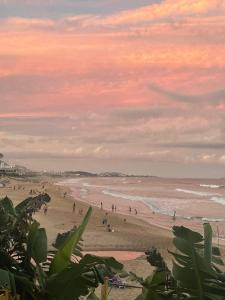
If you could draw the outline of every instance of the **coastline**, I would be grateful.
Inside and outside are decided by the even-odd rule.
[[[127,218],[131,217],[145,223],[146,228],[155,229],[157,232],[160,228],[163,231],[158,233],[164,237],[169,235],[172,240],[172,226],[185,226],[201,233],[203,233],[203,222],[210,222],[214,231],[213,243],[220,246],[222,251],[225,247],[225,239],[220,236],[219,239],[219,244],[218,242],[217,231],[222,224],[223,226],[223,222],[211,221],[206,218],[201,217],[189,218],[185,218],[177,216],[175,221],[170,214],[169,215],[153,211],[147,204],[141,201],[131,201],[123,198],[116,199],[112,198],[108,195],[110,203],[117,203],[121,208],[121,203],[126,203],[125,205],[126,209],[131,205],[136,205],[134,206],[139,212],[144,211],[145,213],[135,215],[128,212],[128,210],[121,210],[121,211],[117,209],[116,215],[120,216],[123,218]],[[101,185],[93,185],[85,182],[89,180],[93,181],[93,178],[78,178],[66,180],[57,183],[57,185],[66,187],[70,190],[70,195],[85,205],[91,204],[95,209],[100,210],[100,201],[101,197],[100,193],[96,194],[94,190],[96,188],[105,188]],[[71,187],[71,183],[73,184],[77,182],[81,183],[79,188],[84,187],[89,188],[88,197],[81,197],[80,193],[77,193],[73,185]],[[123,244],[119,246],[121,249],[139,251],[146,251],[145,247],[139,245],[139,246],[135,248],[124,246]],[[213,188],[214,189],[218,188],[221,186],[207,184],[209,185],[199,184],[198,181],[199,187]],[[106,210],[109,214],[111,211],[111,204],[106,207]],[[209,192],[202,192],[207,195],[211,195],[211,191]],[[108,250],[112,250],[112,246],[104,248]],[[116,192],[114,193],[120,196],[120,192]],[[134,196],[133,197],[131,193],[131,198],[135,197],[140,198],[139,196]],[[191,191],[191,194],[196,193],[196,192]],[[188,191],[188,195],[190,190],[185,190],[185,192]],[[104,178],[107,182],[108,178]],[[160,245],[156,247],[160,249]],[[190,180],[187,184],[190,185]],[[201,192],[197,192],[200,194],[201,196]],[[101,178],[100,183],[102,184]],[[103,201],[103,206],[104,204],[104,198]],[[90,188],[95,188],[93,190]],[[140,178],[137,179],[140,181]],[[116,181],[117,179],[113,179]],[[113,201],[117,200],[117,202]]]
[[[107,232],[106,227],[102,225],[102,220],[105,215],[105,211],[97,207],[93,207],[93,213],[90,221],[84,234],[84,251],[133,251],[142,252],[154,246],[163,251],[167,257],[167,250],[172,244],[172,237],[171,232],[167,229],[161,228],[154,224],[150,224],[132,215],[108,212],[109,221],[115,230],[115,232]],[[8,195],[15,204],[30,196],[28,192],[32,189],[41,190],[41,187],[45,181],[45,190],[51,197],[51,201],[48,208],[48,213],[46,217],[42,211],[35,213],[35,217],[47,231],[49,239],[49,246],[53,242],[58,232],[63,232],[69,230],[74,226],[78,226],[81,222],[86,211],[90,205],[73,196],[69,187],[55,185],[56,181],[48,178],[41,178],[39,182],[28,179],[24,181],[18,181],[12,178],[6,188],[0,188],[0,197]],[[72,207],[75,200],[76,206],[76,210],[74,214],[72,211]],[[22,187],[18,190],[12,190],[14,185]],[[80,209],[83,211],[82,215],[78,213]],[[66,191],[66,197],[63,196]],[[126,223],[123,222],[126,217]]]
[[[99,194],[90,193],[90,198],[83,199],[77,195],[71,187],[66,184],[62,186],[62,180],[58,180],[47,178],[20,180],[11,179],[8,188],[0,188],[0,195],[5,192],[13,201],[17,202],[19,197],[21,201],[29,196],[29,190],[35,188],[41,190],[41,184],[46,183],[45,191],[50,194],[52,200],[49,206],[48,213],[48,217],[44,216],[43,211],[36,213],[36,218],[47,230],[49,238],[49,246],[53,242],[58,232],[68,231],[74,226],[78,226],[82,220],[83,217],[90,204],[93,208],[93,214],[84,236],[84,251],[134,251],[143,252],[154,246],[164,253],[165,257],[169,256],[165,249],[172,247],[172,232],[171,230],[173,225],[183,225],[190,228],[191,220],[184,221],[183,219],[174,221],[167,216],[151,212],[149,207],[142,203],[135,202],[134,207],[138,209],[138,215],[130,214],[127,209],[131,203],[124,199],[119,203],[119,208],[116,213],[110,212],[111,204],[103,210],[100,207],[100,203]],[[110,225],[114,228],[114,232],[107,232],[107,228],[101,224],[107,212]],[[13,184],[24,186],[25,190],[22,189],[14,191],[12,189]],[[75,213],[71,212],[74,201],[76,204],[76,209]],[[142,209],[150,212],[143,217],[141,213]],[[224,247],[225,240],[219,239],[220,246]],[[214,237],[214,244],[217,244],[218,239]],[[202,223],[199,222],[199,227],[202,231]],[[83,214],[78,214],[81,209]],[[91,197],[92,203],[88,202]],[[66,193],[66,197],[64,199],[64,193]],[[121,203],[125,203],[123,208]]]

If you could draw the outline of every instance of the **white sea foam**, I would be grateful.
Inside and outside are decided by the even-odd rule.
[[[206,192],[195,191],[193,190],[189,190],[177,188],[176,191],[186,193],[195,195],[203,197],[211,196],[215,196],[219,194],[214,194]]]
[[[94,186],[90,184],[86,182],[85,181],[82,185],[85,187],[89,187]]]
[[[214,196],[210,198],[210,200],[220,204],[223,205],[225,205],[225,198],[221,196]]]
[[[80,178],[69,178],[71,179],[66,179],[58,182],[54,184],[57,185],[65,185],[63,186],[67,185],[71,185],[75,184],[83,179]]]
[[[173,216],[174,212],[174,210],[170,209],[168,209],[156,206],[155,202],[157,201],[161,202],[159,198],[154,198],[139,196],[130,195],[121,193],[122,192],[107,190],[103,190],[102,193],[116,198],[120,198],[132,201],[138,201],[142,202],[148,206],[152,210],[161,214],[167,215],[169,216]],[[216,218],[218,217],[213,218],[209,218],[201,216],[197,217],[193,216],[188,216],[180,215],[176,214],[176,216],[185,219],[191,220],[198,219],[203,221],[214,222],[220,222],[225,221],[225,218]],[[222,196],[218,197],[214,196],[209,199],[211,200],[218,203],[225,205],[225,200]],[[194,192],[196,195],[195,191],[185,190],[185,192]],[[206,196],[205,194],[204,192],[204,196]],[[181,191],[183,192],[182,188]],[[202,196],[202,194],[199,195]],[[214,195],[212,194],[211,194],[209,195]],[[208,192],[207,195],[209,194]]]
[[[164,208],[159,208],[155,203],[156,201],[160,201],[160,199],[159,198],[143,197],[145,196],[130,195],[126,194],[116,191],[107,190],[103,190],[102,193],[106,195],[112,196],[112,197],[125,199],[131,201],[138,201],[143,203],[147,205],[152,211],[167,215],[172,216],[173,216],[174,212],[173,210],[167,209],[163,207]]]
[[[224,186],[219,185],[209,184],[200,184],[200,187],[204,187],[208,188],[215,189],[223,187]]]
[[[204,217],[203,216],[202,221],[209,222],[224,222],[225,220],[225,218],[210,218]]]
[[[85,187],[91,187],[89,188],[94,187],[99,188],[103,188],[106,186],[102,185],[98,185],[90,184],[86,182],[85,181],[82,185]]]
[[[107,190],[103,190],[102,193],[106,195],[110,195],[110,196],[118,198],[118,197],[121,198],[132,201],[144,201],[151,200],[153,199],[149,197],[137,196],[132,195],[124,194],[120,192]]]

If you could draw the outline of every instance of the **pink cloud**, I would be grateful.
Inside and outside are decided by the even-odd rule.
[[[0,87],[1,91],[0,136],[2,130],[10,132],[9,142],[6,133],[0,141],[3,149],[12,152],[23,144],[27,154],[34,146],[29,139],[33,131],[35,148],[41,148],[44,156],[50,152],[55,155],[61,148],[63,137],[64,155],[70,156],[117,157],[119,144],[121,151],[120,156],[149,158],[157,160],[167,158],[173,160],[178,156],[180,161],[185,157],[190,161],[199,158],[200,162],[207,161],[196,151],[193,156],[190,149],[165,152],[163,149],[149,149],[151,143],[182,143],[201,140],[213,142],[218,142],[224,139],[222,128],[224,117],[223,91],[225,79],[225,40],[224,31],[225,19],[222,15],[224,11],[224,1],[167,0],[156,4],[107,16],[89,15],[67,17],[57,20],[30,19],[16,18],[1,21],[0,38]],[[31,124],[34,118],[46,119],[47,125],[40,122],[39,127]],[[217,119],[212,118],[213,109],[217,109]],[[222,153],[217,153],[218,157],[222,157]]]
[[[0,119],[7,119],[24,118],[29,118],[31,119],[35,117],[46,118],[46,117],[50,118],[53,117],[60,116],[59,113],[49,112],[13,112],[11,113],[0,113]]]

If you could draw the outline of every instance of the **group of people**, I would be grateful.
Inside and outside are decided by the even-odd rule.
[[[138,213],[136,208],[134,208],[132,209],[130,205],[129,207],[129,213],[133,213],[131,212],[134,211],[134,214],[137,215]],[[117,208],[115,204],[112,204],[111,209],[111,210],[113,213],[117,211]],[[103,204],[101,201],[100,206],[102,210],[103,208]]]
[[[108,211],[107,213],[106,211],[105,216],[102,221],[102,224],[106,226],[108,232],[114,232],[114,230],[108,222]],[[136,216],[138,213],[136,208],[134,208],[132,209],[130,205],[129,208],[129,213],[135,212],[134,213]],[[111,209],[112,213],[115,213],[117,210],[117,208],[115,204],[112,204]],[[101,201],[100,204],[101,210],[103,210],[103,204]],[[124,223],[127,223],[127,219],[125,217],[123,220]]]
[[[116,212],[117,208],[116,209],[116,205],[112,204],[112,212]]]
[[[115,204],[112,204],[111,210],[112,212],[116,212],[117,210],[117,208]],[[102,210],[103,208],[103,204],[101,201],[100,206]]]
[[[135,209],[137,208],[133,209],[134,210],[134,214],[137,215],[137,209]],[[129,206],[129,212],[132,213],[132,210],[131,206]]]
[[[17,186],[17,188],[14,184],[13,189],[13,190],[17,190],[15,189],[20,190],[22,189],[23,190],[26,188],[20,185]]]

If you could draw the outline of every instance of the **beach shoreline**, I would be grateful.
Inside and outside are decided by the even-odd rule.
[[[84,235],[84,251],[98,251],[102,250],[119,251],[133,251],[142,252],[154,246],[167,250],[169,243],[171,246],[171,232],[167,229],[159,228],[157,225],[151,224],[132,215],[128,215],[124,214],[107,212],[109,220],[116,232],[107,232],[107,228],[101,224],[106,212],[97,207],[93,207],[93,213],[90,222]],[[42,226],[46,227],[49,239],[49,245],[53,242],[58,232],[63,233],[61,232],[69,230],[74,226],[78,226],[81,222],[85,213],[90,205],[84,202],[80,199],[74,196],[70,188],[66,186],[57,186],[58,180],[41,178],[36,183],[29,180],[19,181],[11,178],[7,187],[1,188],[0,193],[1,197],[6,195],[10,197],[15,204],[30,196],[29,191],[32,189],[38,189],[41,193],[41,188],[44,182],[45,190],[50,196],[52,200],[49,205],[47,217],[42,211],[35,213],[35,218],[40,222]],[[74,201],[76,204],[76,209],[75,213],[71,212]],[[22,187],[13,191],[13,185]],[[81,209],[83,214],[78,214]],[[63,197],[66,192],[66,198]],[[123,222],[126,217],[126,223]]]
[[[97,208],[103,207],[106,211],[111,212],[114,205],[117,207],[116,213],[121,214],[124,218],[131,216],[147,223],[152,226],[171,232],[173,226],[185,226],[197,231],[203,233],[203,223],[210,222],[212,226],[214,238],[214,243],[217,243],[219,233],[219,244],[225,245],[224,236],[225,238],[224,218],[222,218],[225,208],[223,203],[216,203],[211,199],[212,195],[218,195],[221,199],[225,199],[224,180],[216,180],[183,179],[175,180],[162,178],[134,178],[83,178],[67,179],[56,184],[70,186],[71,195],[81,202],[92,205]],[[168,213],[167,205],[171,205],[171,213]],[[187,214],[191,217],[184,217],[183,214]],[[146,184],[155,186],[149,188]],[[161,203],[161,209],[157,206]],[[128,209],[132,207],[132,213]],[[219,217],[214,217],[218,214]]]

